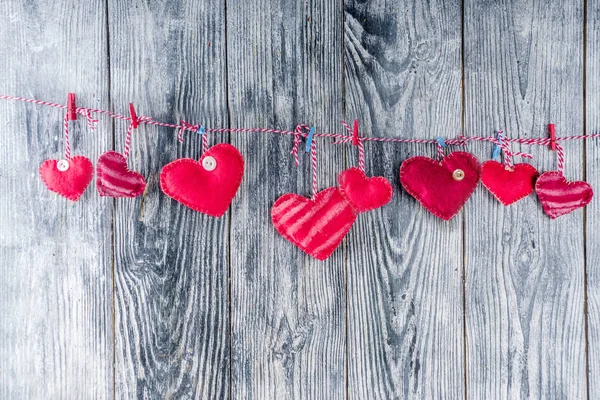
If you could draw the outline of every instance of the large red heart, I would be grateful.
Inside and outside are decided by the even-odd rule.
[[[524,163],[515,164],[511,170],[502,164],[496,161],[486,161],[481,166],[481,180],[483,185],[503,204],[507,206],[516,202],[529,195],[534,191],[535,181],[539,173],[532,165]]]
[[[586,206],[592,199],[593,195],[593,191],[591,187],[588,183],[581,181],[567,181],[565,177],[560,172],[554,171],[542,173],[536,183],[535,190],[542,204],[544,212],[553,219],[571,212],[579,208]]]
[[[430,158],[419,156],[409,158],[402,163],[400,170],[400,180],[406,191],[414,197],[428,210],[435,215],[445,220],[449,220],[454,217],[474,192],[479,180],[479,162],[476,157],[469,153],[463,152],[453,152],[439,162]]]
[[[244,161],[242,156],[236,148],[228,144],[219,144],[212,147],[205,152],[199,161],[187,158],[176,160],[163,167],[160,177],[161,188],[165,194],[188,207],[211,216],[220,217],[226,212],[241,183],[244,170]]]
[[[60,163],[66,166],[66,170],[59,170],[58,166],[59,160],[47,160],[42,163],[39,169],[39,172],[42,180],[48,188],[50,190],[72,201],[77,201],[81,196],[93,178],[93,164],[87,157],[81,156],[75,156],[68,160],[61,160]]]
[[[125,157],[121,154],[114,151],[108,151],[100,156],[97,163],[97,177],[96,184],[97,190],[100,196],[120,197],[136,197],[140,195],[144,192],[146,185],[145,180],[141,174],[128,169]]]
[[[313,200],[294,194],[286,194],[280,197],[274,204],[271,211],[272,219],[275,228],[283,237],[297,246],[308,254],[320,260],[324,260],[329,257],[342,241],[354,222],[357,214],[351,205],[341,193],[338,188],[332,187],[317,193]]]
[[[367,178],[364,172],[357,168],[353,167],[339,173],[338,181],[341,192],[358,212],[364,212],[378,208],[388,203],[392,197],[392,187],[389,181],[383,177],[373,177]]]

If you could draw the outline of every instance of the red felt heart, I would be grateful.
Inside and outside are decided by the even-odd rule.
[[[435,215],[445,220],[449,220],[454,217],[474,192],[479,180],[479,163],[476,157],[469,153],[463,152],[453,152],[439,162],[427,157],[418,156],[407,159],[402,164],[400,170],[400,180],[406,191],[414,197],[428,210]]]
[[[544,212],[553,219],[571,212],[579,208],[586,206],[592,199],[593,195],[593,191],[591,187],[588,183],[581,181],[567,181],[565,177],[560,172],[554,171],[542,173],[536,182],[535,189],[537,194],[542,204]]]
[[[114,151],[108,151],[100,156],[97,163],[97,177],[96,184],[97,190],[100,196],[120,197],[136,197],[140,195],[144,192],[146,185],[145,180],[141,174],[128,169],[125,157],[121,154]]]
[[[351,227],[356,218],[357,214],[349,202],[342,194],[338,188],[332,187],[317,193],[313,200],[294,194],[286,194],[280,197],[274,204],[271,211],[272,219],[275,228],[283,237],[297,246],[308,254],[320,260],[328,258],[341,242]]]
[[[358,212],[364,212],[378,208],[388,203],[392,197],[392,187],[389,181],[383,177],[366,177],[364,172],[357,168],[353,167],[339,173],[338,181],[341,192]]]
[[[535,180],[539,174],[537,170],[529,164],[522,163],[514,165],[512,169],[507,168],[502,164],[496,161],[486,161],[481,166],[481,179],[482,183],[500,202],[506,206],[510,205],[527,196],[533,192],[535,185]]]
[[[68,160],[61,160],[61,163],[69,167],[62,171],[57,168],[58,160],[47,160],[42,163],[39,169],[41,179],[50,190],[72,201],[77,201],[83,193],[93,178],[93,164],[87,157],[81,156],[75,156]]]
[[[163,167],[160,177],[161,188],[166,195],[195,210],[212,216],[219,217],[223,215],[228,208],[240,185],[244,170],[244,161],[242,156],[236,148],[228,144],[219,144],[212,147],[205,152],[199,161],[187,158],[176,160]]]

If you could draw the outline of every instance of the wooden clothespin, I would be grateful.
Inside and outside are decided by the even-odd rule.
[[[67,115],[67,120],[73,120],[73,121],[77,119],[77,115],[75,99],[75,94],[73,93],[68,93]]]

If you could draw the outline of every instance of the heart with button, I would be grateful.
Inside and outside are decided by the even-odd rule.
[[[160,176],[160,187],[167,196],[196,211],[216,217],[222,216],[229,207],[241,183],[244,171],[244,159],[236,148],[228,144],[218,144],[208,149],[202,156],[199,161],[188,158],[178,159],[166,165],[162,170]]]
[[[411,157],[403,162],[400,169],[400,181],[407,192],[414,197],[429,211],[441,219],[450,220],[457,214],[474,192],[479,181],[479,161],[475,156],[469,153],[456,151],[443,158],[441,162],[427,157],[419,156]]]
[[[48,189],[72,201],[77,201],[81,196],[93,178],[94,168],[92,163],[87,157],[81,156],[75,156],[69,159],[57,160],[47,160],[42,163],[39,169],[40,177]]]

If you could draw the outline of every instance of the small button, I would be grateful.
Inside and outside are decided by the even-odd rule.
[[[215,158],[211,156],[208,156],[203,159],[202,164],[206,171],[212,171],[216,168],[217,164]]]
[[[460,169],[455,169],[452,175],[453,177],[456,181],[460,181],[464,179],[465,175],[464,171]]]
[[[57,169],[62,172],[67,171],[69,168],[69,161],[64,159],[57,162]]]

